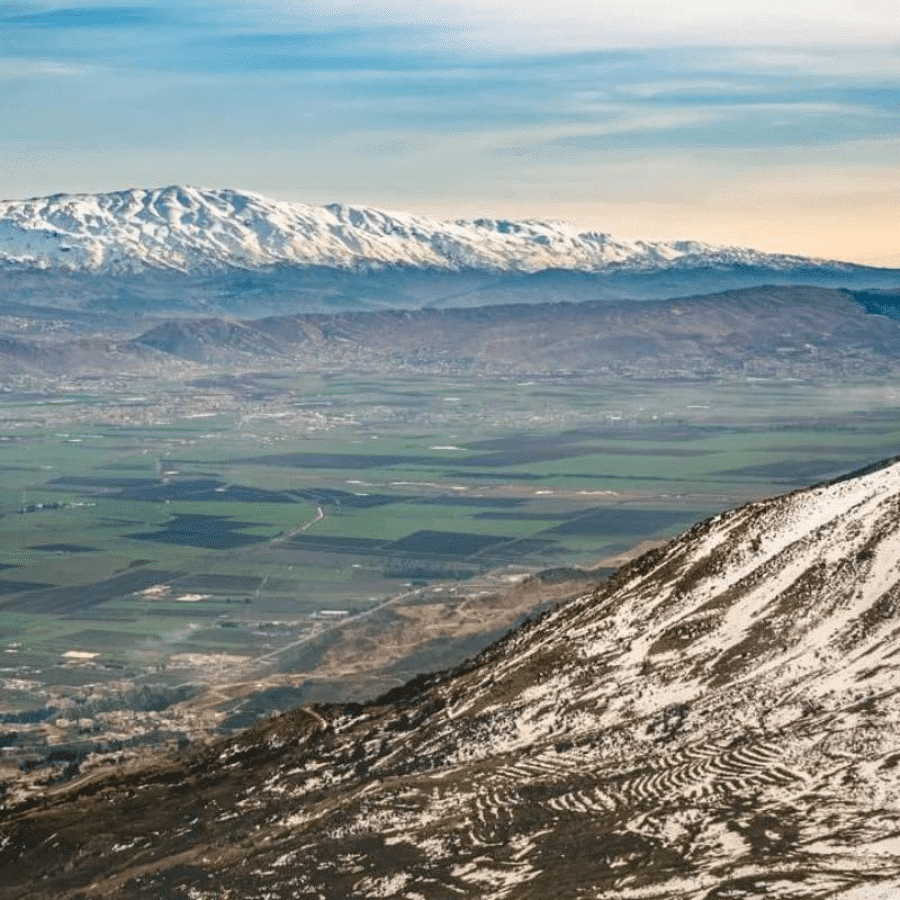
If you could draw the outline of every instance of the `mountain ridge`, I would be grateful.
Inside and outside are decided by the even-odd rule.
[[[714,245],[688,240],[658,241],[628,240],[554,221],[493,219],[447,220],[335,203],[319,206],[273,200],[252,192],[175,185],[156,189],[131,189],[101,194],[61,194],[18,201],[0,201],[0,266],[120,274],[160,270],[186,273],[260,269],[272,266],[321,267],[364,272],[394,267],[455,272],[478,271],[529,275],[552,269],[593,273],[635,272],[702,267],[760,266],[777,271],[803,267],[852,271],[872,268],[843,262]]]

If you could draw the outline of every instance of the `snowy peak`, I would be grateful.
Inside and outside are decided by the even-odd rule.
[[[826,265],[822,261],[684,241],[661,242],[629,241],[563,223],[488,219],[441,221],[409,214],[334,204],[319,207],[273,200],[251,192],[172,186],[158,189],[134,189],[102,194],[63,194],[29,200],[0,202],[0,266],[79,271],[111,274],[160,270],[194,272],[283,266],[304,268],[323,267],[350,270],[406,267],[423,270],[528,273],[556,269],[585,272],[646,271],[684,267],[761,266],[777,270]]]

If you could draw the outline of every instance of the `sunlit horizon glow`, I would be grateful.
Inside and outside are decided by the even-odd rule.
[[[798,2],[779,10],[757,0],[612,3],[522,0],[406,0],[387,9],[370,2],[304,3],[203,0],[181,7],[79,0],[66,5],[18,4],[0,9],[0,113],[0,196],[13,198],[179,184],[249,189],[272,197],[312,203],[337,201],[449,218],[488,216],[561,220],[626,237],[697,240],[900,268],[896,221],[900,193],[900,21],[893,2]]]

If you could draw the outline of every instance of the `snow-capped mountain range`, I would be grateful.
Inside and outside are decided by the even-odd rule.
[[[841,480],[717,515],[623,568],[607,582],[528,624],[454,672],[422,677],[369,705],[305,707],[207,747],[120,772],[90,774],[8,814],[0,841],[8,897],[129,897],[404,898],[675,900],[776,897],[797,900],[891,900],[900,894],[900,468],[895,460]]]
[[[688,241],[652,242],[622,239],[559,222],[496,220],[441,221],[416,215],[335,204],[316,206],[273,200],[251,192],[172,186],[158,189],[133,189],[101,194],[61,194],[43,198],[0,202],[0,267],[85,272],[113,275],[161,270],[188,273],[271,267],[326,268],[363,271],[395,267],[452,272],[473,270],[525,274],[554,269],[591,273],[706,267],[756,266],[778,271],[799,268],[836,267],[837,263]]]

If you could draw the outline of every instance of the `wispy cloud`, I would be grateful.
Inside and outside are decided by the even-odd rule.
[[[68,7],[36,10],[23,7],[8,7],[1,20],[5,29],[26,29],[59,30],[94,28],[110,29],[115,28],[132,28],[159,24],[166,21],[168,17],[166,11],[156,7],[119,5],[108,5],[86,6],[72,5]]]
[[[888,44],[900,41],[900,24],[894,0],[801,0],[774,5],[768,0],[629,0],[556,0],[550,4],[543,0],[400,0],[387,6],[374,0],[331,0],[327,14],[334,19],[431,23],[453,31],[466,45],[497,48],[517,52],[621,47],[807,45]],[[266,5],[278,11],[285,21],[306,20],[323,12],[316,4],[286,0]],[[252,14],[260,5],[249,2],[244,8]]]
[[[11,80],[20,80],[25,81],[33,79],[43,80],[50,79],[69,79],[87,75],[91,72],[91,67],[53,60],[30,59],[26,60],[0,58],[0,81]]]

